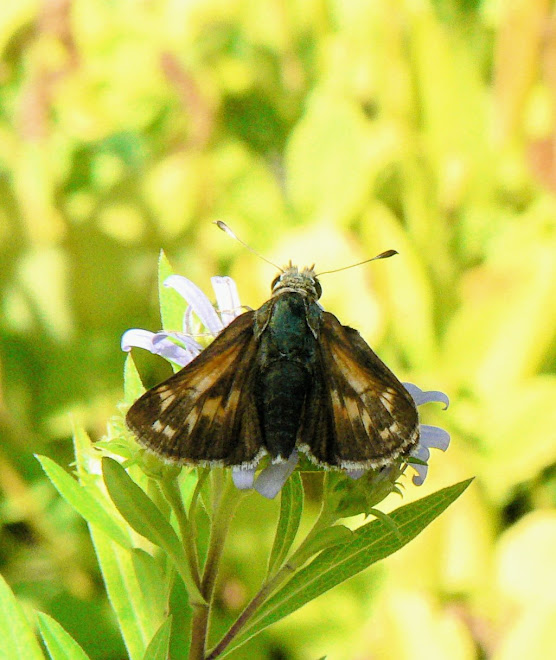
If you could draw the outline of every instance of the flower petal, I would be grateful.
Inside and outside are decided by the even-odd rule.
[[[225,327],[233,320],[243,312],[235,282],[231,277],[213,276],[211,280],[214,292],[216,297],[217,305],[223,323]]]
[[[421,486],[424,482],[426,478],[428,471],[428,465],[416,464],[409,464],[417,473],[417,475],[414,475],[412,480],[415,486]]]
[[[232,477],[234,484],[238,489],[243,490],[248,490],[252,488],[254,483],[255,473],[256,468],[249,468],[245,469],[240,467],[232,467]]]
[[[272,499],[278,494],[288,478],[294,471],[298,461],[298,452],[294,450],[286,462],[271,464],[262,471],[255,482],[255,490],[268,499]]]
[[[152,352],[174,362],[180,366],[184,366],[193,360],[196,356],[201,351],[201,347],[193,340],[189,338],[184,342],[187,346],[183,347],[177,344],[169,338],[175,334],[177,335],[181,333],[172,333],[158,332],[153,339],[153,347]]]
[[[443,429],[439,427],[421,424],[420,427],[421,432],[420,441],[420,445],[439,449],[443,451],[446,451],[450,443],[450,435]]]
[[[155,333],[141,329],[129,329],[122,335],[121,342],[121,349],[126,352],[130,352],[132,347],[142,348],[152,352],[152,343]]]
[[[184,333],[188,335],[193,335],[192,322],[192,311],[193,313],[192,307],[188,305],[184,313],[182,325]]]
[[[427,462],[430,457],[430,452],[427,446],[420,444],[410,452],[410,456],[412,456],[422,461]],[[413,466],[417,464],[409,464]]]
[[[416,405],[419,406],[429,402],[440,402],[445,404],[445,409],[447,409],[449,405],[449,399],[447,395],[440,391],[423,391],[417,386],[411,383],[403,383],[404,386],[413,398]]]
[[[151,352],[172,361],[181,366],[184,366],[190,362],[195,357],[193,353],[187,349],[179,346],[169,339],[163,337],[159,338],[155,336]]]
[[[171,275],[164,281],[164,286],[170,287],[176,290],[187,302],[193,309],[205,327],[215,336],[223,329],[223,325],[211,302],[199,287],[185,277],[177,275]]]
[[[168,333],[153,333],[149,331],[140,329],[130,329],[123,334],[121,341],[122,350],[129,352],[132,347],[142,348],[156,355],[159,355],[181,366],[185,366],[194,358],[196,354],[194,350],[177,345],[168,338]]]
[[[364,475],[367,470],[365,469],[355,469],[353,470],[345,470],[345,472],[351,479],[356,480],[360,478]]]
[[[202,352],[203,348],[199,343],[188,334],[180,332],[171,332],[159,331],[155,336],[152,343],[156,344],[163,339],[167,338],[171,338],[176,340],[184,345],[185,349],[191,352],[195,356]]]

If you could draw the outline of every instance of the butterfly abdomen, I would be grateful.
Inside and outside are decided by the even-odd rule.
[[[305,402],[312,380],[316,348],[316,339],[307,322],[306,305],[301,295],[294,293],[280,295],[267,309],[261,308],[261,318],[264,322],[260,337],[259,360],[256,390],[256,399],[264,445],[272,458],[287,459],[295,448]]]

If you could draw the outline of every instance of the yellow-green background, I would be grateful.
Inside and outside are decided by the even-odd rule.
[[[210,292],[210,275],[233,274],[244,304],[256,307],[264,301],[275,271],[217,230],[210,221],[224,219],[250,245],[281,265],[290,259],[328,271],[396,247],[396,259],[322,277],[324,306],[358,329],[403,380],[447,392],[453,402],[448,412],[426,411],[425,420],[448,428],[453,442],[446,456],[434,451],[429,478],[420,490],[407,483],[406,501],[475,474],[475,483],[442,518],[403,551],[295,614],[233,657],[281,659],[439,659],[556,657],[556,339],[556,14],[549,0],[264,0],[258,1],[100,0],[18,0],[0,6],[0,568],[23,604],[52,613],[96,659],[124,657],[83,521],[54,493],[31,454],[44,452],[67,466],[71,461],[71,413],[98,439],[121,397],[123,356],[118,339],[127,327],[158,328],[155,275],[158,252],[164,248],[176,269]],[[221,609],[236,612],[253,586],[252,564],[263,560],[262,546],[270,543],[275,506],[250,499],[236,526],[219,598]],[[167,373],[160,359],[136,355],[149,385]]]

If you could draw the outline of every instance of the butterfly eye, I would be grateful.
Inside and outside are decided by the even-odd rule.
[[[317,296],[317,299],[321,299],[320,298],[322,294],[322,287],[318,279],[315,278],[314,280],[314,284]]]
[[[280,280],[282,275],[283,274],[280,274],[276,276],[272,282],[271,286],[271,290],[273,291]]]

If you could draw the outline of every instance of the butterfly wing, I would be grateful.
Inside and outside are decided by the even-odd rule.
[[[261,449],[261,432],[251,382],[255,374],[257,343],[253,331],[253,312],[249,311],[239,316],[194,360],[167,380],[146,392],[129,409],[126,419],[127,425],[135,434],[140,443],[166,460],[179,463],[189,462],[203,464],[240,465],[249,464],[255,461]]]
[[[326,466],[350,469],[364,469],[391,464],[399,455],[405,453],[418,443],[419,429],[417,409],[409,393],[396,377],[369,347],[356,330],[342,325],[334,315],[324,311],[319,334],[319,351],[313,387],[307,399],[299,445],[317,462]]]

